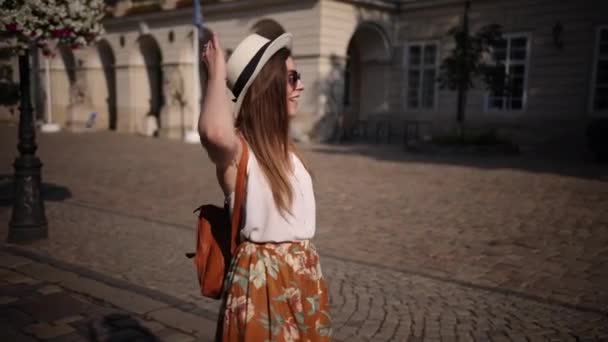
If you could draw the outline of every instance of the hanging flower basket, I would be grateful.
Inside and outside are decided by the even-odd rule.
[[[105,14],[105,5],[103,0],[0,0],[0,34],[10,38],[0,41],[0,48],[8,48],[13,49],[18,53],[22,53],[32,44],[37,45],[45,55],[50,54],[56,45],[61,44],[75,49],[89,44],[104,32],[101,21]]]

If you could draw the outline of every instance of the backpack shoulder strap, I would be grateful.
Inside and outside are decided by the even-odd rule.
[[[231,223],[231,253],[234,253],[236,249],[236,244],[241,223],[241,216],[243,200],[244,200],[246,180],[246,173],[249,154],[247,143],[240,133],[238,134],[241,146],[241,157],[238,165],[235,192],[235,199]]]

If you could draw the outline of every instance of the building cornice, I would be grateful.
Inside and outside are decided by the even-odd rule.
[[[372,8],[391,11],[400,13],[406,10],[419,9],[431,7],[436,7],[457,4],[462,4],[467,0],[334,0],[337,1],[347,3],[363,7]]]
[[[139,27],[140,22],[153,23],[173,23],[177,22],[184,23],[189,23],[192,19],[192,7],[183,7],[174,9],[167,9],[137,14],[113,17],[106,17],[103,21],[104,26],[108,29],[109,32],[116,31],[128,30]],[[461,4],[466,0],[332,0],[338,2],[347,3],[355,6],[386,11],[393,14],[399,14],[404,12],[404,11]],[[228,14],[265,8],[276,6],[293,4],[294,0],[234,0],[230,1],[221,1],[202,4],[203,21]],[[325,0],[298,0],[299,5],[304,2],[311,3]]]
[[[401,11],[407,10],[418,9],[422,9],[432,7],[437,7],[456,4],[464,4],[466,0],[403,0],[399,2]]]
[[[388,11],[393,12],[398,12],[400,9],[400,1],[382,0],[334,0],[336,1],[350,4],[365,8],[375,9]]]
[[[112,29],[130,28],[138,26],[140,22],[173,22],[178,21],[187,23],[192,21],[193,11],[193,7],[181,7],[183,8],[161,10],[152,12],[114,17],[106,17],[103,21],[104,27]],[[253,1],[238,0],[234,1],[224,1],[204,4],[201,6],[203,22],[207,19],[213,19],[214,16],[219,16],[227,14],[280,5],[286,5],[295,3],[291,0],[257,0]],[[298,0],[298,4],[316,2],[319,0]]]

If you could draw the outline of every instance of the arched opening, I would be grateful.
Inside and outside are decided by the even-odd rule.
[[[75,58],[73,53],[71,49],[64,45],[59,46],[59,50],[70,85],[76,83],[76,67],[77,67]]]
[[[109,43],[105,40],[101,40],[97,45],[97,48],[102,65],[103,71],[105,77],[107,89],[107,97],[106,99],[109,122],[109,130],[116,130],[117,126],[117,114],[116,91],[115,57],[112,49]]]
[[[251,31],[271,40],[276,38],[285,32],[284,28],[280,24],[275,21],[271,19],[264,19],[256,23],[253,27]]]
[[[348,132],[355,130],[359,133],[366,128],[366,122],[374,117],[372,116],[388,111],[388,84],[390,80],[390,42],[381,27],[372,23],[362,23],[355,31],[347,47],[347,60],[344,77],[343,103],[345,112],[344,125]]]
[[[78,130],[85,128],[89,128],[94,121],[94,115],[90,105],[90,94],[86,80],[86,76],[83,70],[83,61],[80,59],[76,59],[74,54],[70,47],[62,45],[59,50],[64,66],[68,82],[68,101],[66,109],[62,108],[66,113],[66,126],[70,129]]]
[[[161,51],[159,45],[153,37],[145,34],[138,39],[140,52],[143,58],[149,87],[149,109],[145,115],[155,117],[159,129],[161,125],[160,118],[161,110],[164,104],[163,87],[163,80],[162,57]],[[158,135],[158,131],[153,135]]]

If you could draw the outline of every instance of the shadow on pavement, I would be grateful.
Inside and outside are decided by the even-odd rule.
[[[162,341],[147,328],[143,326],[134,318],[127,314],[119,313],[114,314],[110,314],[98,320],[89,322],[88,328],[89,330],[89,340],[96,342],[125,342],[130,341],[153,342],[158,342]]]
[[[379,145],[360,143],[351,143],[349,144],[327,144],[313,145],[303,148],[312,152],[333,155],[358,155],[381,161],[412,163],[421,163],[470,167],[489,170],[502,169],[511,169],[539,173],[549,173],[578,178],[598,180],[608,182],[608,165],[594,162],[583,157],[577,158],[566,158],[548,154],[544,155],[536,151],[524,152],[514,155],[493,153],[452,151],[446,150],[427,150],[423,148],[417,149],[416,147],[405,149],[401,146],[395,145]]]
[[[42,183],[41,189],[41,193],[44,201],[63,201],[72,197],[71,191],[66,187],[49,183]],[[14,189],[14,182],[13,175],[0,175],[0,207],[9,207],[13,205]]]

